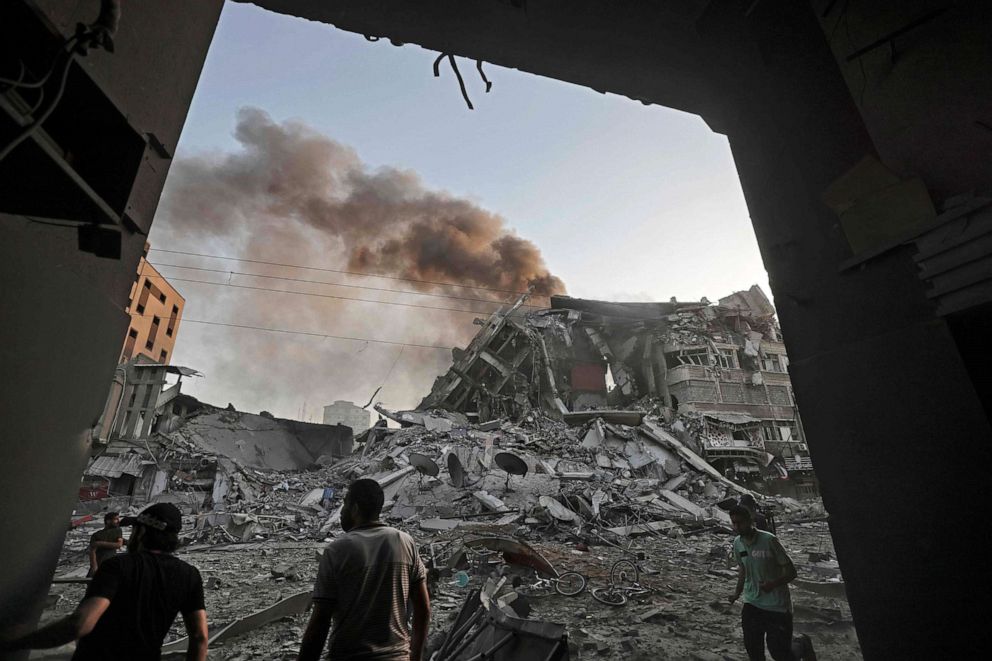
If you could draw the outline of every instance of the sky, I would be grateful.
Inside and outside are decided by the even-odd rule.
[[[252,238],[219,235],[176,220],[184,162],[218,162],[247,148],[234,134],[241,109],[263,112],[275,127],[301,126],[351,150],[369,174],[382,167],[415,174],[421,188],[466,200],[501,219],[507,231],[535,244],[548,270],[563,281],[570,296],[616,300],[712,300],[755,284],[770,292],[726,137],[712,132],[699,117],[492,65],[484,67],[493,87],[488,95],[472,61],[458,60],[475,109],[468,110],[446,60],[435,79],[431,67],[437,54],[411,44],[396,48],[386,40],[374,42],[326,25],[270,13],[248,4],[226,4],[188,116],[150,240],[154,248],[267,259],[276,262],[342,269],[342,255],[314,238],[308,225],[247,219]],[[232,401],[240,410],[268,410],[278,416],[319,420],[320,407],[341,398],[365,403],[374,389],[388,380],[378,398],[392,408],[412,408],[451,361],[445,351],[388,345],[284,334],[261,340],[262,332],[189,323],[181,326],[172,362],[198,368],[206,377],[184,384],[184,391],[221,406]],[[320,299],[173,282],[187,300],[185,317],[313,332],[452,346],[466,343],[477,329],[471,315],[339,301],[325,310]],[[245,264],[153,253],[152,261],[248,270]],[[265,232],[271,231],[289,241],[266,250]],[[300,276],[298,271],[256,266],[253,272]],[[167,277],[190,277],[180,269],[161,269]],[[250,310],[265,306],[264,319],[251,318]]]

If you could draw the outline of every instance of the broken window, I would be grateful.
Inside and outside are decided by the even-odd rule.
[[[784,372],[782,358],[779,354],[769,353],[765,353],[764,357],[762,360],[762,370],[770,372]]]
[[[710,366],[709,351],[705,348],[701,348],[697,349],[688,349],[678,352],[677,356],[681,364],[692,364],[702,366]]]
[[[763,424],[761,429],[764,440],[769,441],[783,441],[780,428],[774,424]]]
[[[728,369],[736,369],[738,368],[736,351],[733,349],[719,348],[716,357],[718,365],[723,368]]]

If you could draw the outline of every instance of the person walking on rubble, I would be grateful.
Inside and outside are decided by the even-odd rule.
[[[104,528],[94,533],[91,537],[88,551],[90,566],[87,576],[91,577],[102,563],[116,554],[117,550],[123,546],[123,534],[120,525],[120,518],[118,512],[107,512],[104,516]]]
[[[728,598],[732,605],[743,594],[742,626],[745,646],[750,661],[764,661],[766,638],[769,652],[775,661],[793,661],[792,639],[793,627],[791,596],[788,585],[797,575],[794,565],[777,538],[770,533],[755,528],[752,510],[737,504],[729,511],[734,530],[738,533],[733,544],[734,555],[738,564],[738,579],[735,592]]]
[[[35,649],[58,647],[74,640],[78,641],[72,661],[102,661],[122,659],[139,661],[160,659],[162,643],[177,614],[182,613],[188,639],[186,659],[204,661],[207,657],[207,623],[202,582],[199,570],[172,555],[178,546],[182,521],[180,512],[173,504],[159,503],[146,508],[136,517],[126,517],[122,524],[134,526],[128,545],[128,553],[109,558],[100,565],[79,605],[71,615],[15,640],[0,643],[0,650]]]
[[[313,661],[319,658],[329,633],[328,656],[336,660],[421,661],[430,617],[430,604],[425,569],[412,536],[379,522],[384,499],[383,490],[374,479],[358,479],[348,488],[341,512],[341,524],[346,534],[328,545],[321,558],[313,593],[313,611],[304,635],[298,660]],[[412,634],[407,631],[407,603],[412,608]]]

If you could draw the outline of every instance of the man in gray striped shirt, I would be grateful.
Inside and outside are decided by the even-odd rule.
[[[421,661],[430,617],[430,608],[425,569],[412,536],[379,522],[384,496],[380,484],[370,479],[359,479],[350,485],[342,507],[341,522],[346,534],[330,543],[323,553],[313,593],[313,611],[304,636],[299,657],[299,661],[317,661],[330,632],[327,657],[336,661]],[[407,628],[408,603],[412,610],[412,635]]]

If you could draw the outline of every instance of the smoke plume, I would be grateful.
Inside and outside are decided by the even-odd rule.
[[[347,257],[347,269],[381,273],[419,280],[452,282],[520,292],[532,286],[538,296],[564,292],[564,283],[547,271],[536,245],[509,232],[503,219],[461,198],[426,189],[414,172],[389,168],[370,171],[353,151],[297,121],[278,123],[258,108],[244,108],[239,112],[235,135],[243,151],[218,157],[202,156],[177,163],[176,182],[165,208],[168,221],[184,224],[195,234],[229,235],[246,219],[262,216],[311,227],[337,243]]]
[[[326,286],[184,270],[177,265],[315,280],[313,271],[153,253],[150,259],[187,298],[186,317],[353,337],[367,337],[418,344],[461,346],[477,331],[470,314],[257,291],[244,286],[472,310],[482,318],[496,306],[455,300],[342,288],[343,283],[507,301],[531,287],[536,297],[565,292],[562,281],[550,273],[537,246],[511,232],[503,218],[467,200],[425,186],[415,172],[393,168],[369,169],[354,151],[299,121],[276,122],[262,110],[247,107],[239,111],[234,135],[240,148],[234,152],[201,153],[174,162],[154,226],[151,247],[394,276],[415,282],[316,274]],[[216,327],[195,327],[193,323],[182,325],[173,361],[201,369],[207,376],[193,393],[215,404],[233,400],[241,409],[265,409],[287,417],[298,417],[303,400],[311,411],[338,398],[364,402],[389,372],[382,400],[397,407],[412,406],[428,391],[434,376],[447,368],[451,354],[422,348],[354,343]],[[207,286],[187,280],[208,280],[235,287]],[[438,287],[439,282],[458,283],[460,287]]]

